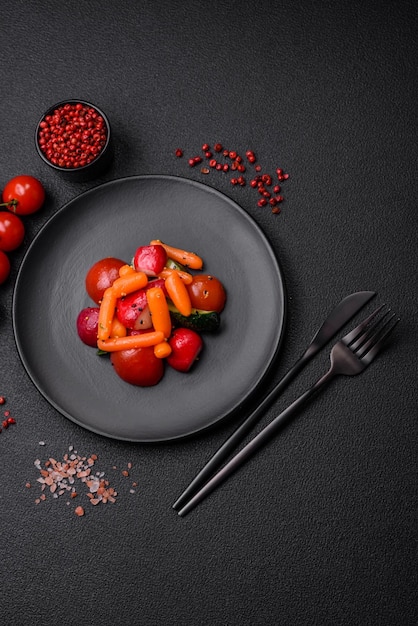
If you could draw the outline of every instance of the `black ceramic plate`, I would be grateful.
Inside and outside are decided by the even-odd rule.
[[[251,217],[230,199],[208,186],[181,178],[166,176],[136,176],[112,181],[92,189],[70,201],[47,222],[29,247],[18,274],[13,301],[13,319],[16,342],[21,359],[35,386],[60,413],[89,430],[112,438],[137,442],[163,441],[186,436],[212,425],[229,414],[249,397],[264,377],[278,350],[284,326],[285,308],[284,285],[279,265],[265,236]],[[87,270],[96,260],[113,255],[129,262],[137,248],[155,238],[197,252],[204,258],[205,272],[215,274],[226,286],[228,298],[222,317],[222,331],[214,336],[205,335],[205,348],[196,367],[186,375],[167,367],[164,378],[157,386],[146,388],[131,386],[117,377],[107,357],[98,357],[94,348],[83,345],[76,333],[76,318],[81,309],[92,304],[85,292],[84,281]]]

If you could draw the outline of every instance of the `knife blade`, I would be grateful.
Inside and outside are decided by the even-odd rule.
[[[373,291],[363,291],[353,293],[346,297],[332,310],[313,337],[308,347],[302,355],[287,372],[257,407],[238,427],[222,445],[200,471],[173,505],[173,509],[178,509],[208,480],[237,445],[246,435],[264,413],[268,407],[301,370],[331,339],[359,310],[377,294]]]

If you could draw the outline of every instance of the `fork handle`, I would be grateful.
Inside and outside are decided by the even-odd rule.
[[[231,434],[198,473],[179,497],[173,505],[173,509],[180,509],[183,505],[216,471],[249,432],[257,422],[264,414],[266,410],[302,368],[311,356],[303,355],[289,370],[256,408]]]
[[[314,385],[307,390],[282,412],[277,416],[263,429],[198,491],[183,508],[178,511],[179,516],[183,516],[191,510],[241,466],[275,435],[277,431],[289,421],[297,412],[302,405],[316,392],[324,388],[329,381],[337,374],[330,368]]]

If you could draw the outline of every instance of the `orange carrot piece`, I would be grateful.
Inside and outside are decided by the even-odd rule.
[[[113,321],[117,298],[112,287],[105,290],[100,306],[98,320],[98,339],[102,340],[106,339],[110,336],[112,324]]]
[[[136,272],[130,273],[126,275],[115,280],[112,286],[114,292],[117,299],[118,298],[127,295],[142,288],[146,286],[148,282],[148,278],[144,272]]]
[[[126,276],[135,272],[136,270],[131,265],[127,264],[119,268],[119,276],[122,277]]]
[[[149,245],[162,245],[166,251],[168,257],[181,264],[191,269],[198,270],[202,269],[203,265],[203,260],[199,256],[192,252],[177,248],[164,243],[159,240],[152,240]]]
[[[191,284],[193,281],[193,277],[190,273],[179,270],[172,268],[164,268],[163,271],[158,274],[158,277],[163,279],[165,280],[170,274],[174,272],[178,273],[180,277],[185,284]]]
[[[164,340],[164,334],[160,331],[151,331],[137,335],[133,335],[117,338],[109,338],[105,340],[98,339],[97,345],[99,349],[107,352],[111,352],[154,346],[160,343]]]
[[[165,286],[170,299],[181,314],[187,317],[190,316],[192,308],[190,297],[185,284],[177,273],[171,273],[165,281]]]
[[[170,345],[167,341],[162,341],[164,342],[159,343],[154,346],[154,353],[157,358],[164,358],[168,357],[171,353],[172,349]]]
[[[152,287],[147,290],[146,294],[153,326],[156,331],[161,331],[166,339],[170,336],[172,328],[172,323],[165,295],[161,287]]]
[[[113,319],[111,327],[110,337],[114,338],[119,337],[124,337],[127,335],[127,331],[126,327],[122,324],[116,316]]]

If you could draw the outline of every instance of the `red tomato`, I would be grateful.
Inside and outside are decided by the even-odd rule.
[[[162,379],[164,372],[164,360],[155,356],[153,347],[145,347],[119,351],[111,353],[110,359],[116,373],[125,381],[131,384],[146,387],[155,385]]]
[[[0,284],[3,284],[9,276],[11,267],[10,262],[8,257],[4,252],[0,250]]]
[[[89,270],[86,276],[85,282],[86,286],[86,290],[91,299],[99,305],[105,290],[112,285],[115,280],[119,277],[119,268],[126,264],[124,261],[113,257],[108,257],[96,262]]]
[[[26,175],[20,175],[15,177],[6,183],[3,192],[3,202],[7,204],[8,209],[19,215],[28,215],[37,212],[43,206],[45,199],[45,191],[41,182],[32,176]]]
[[[193,309],[194,308],[209,311],[215,311],[219,313],[223,310],[226,300],[226,295],[225,290],[221,282],[214,276],[201,274],[194,276],[191,284],[187,286]]]
[[[0,250],[7,252],[17,249],[23,242],[25,231],[23,223],[19,217],[6,211],[0,211]]]

